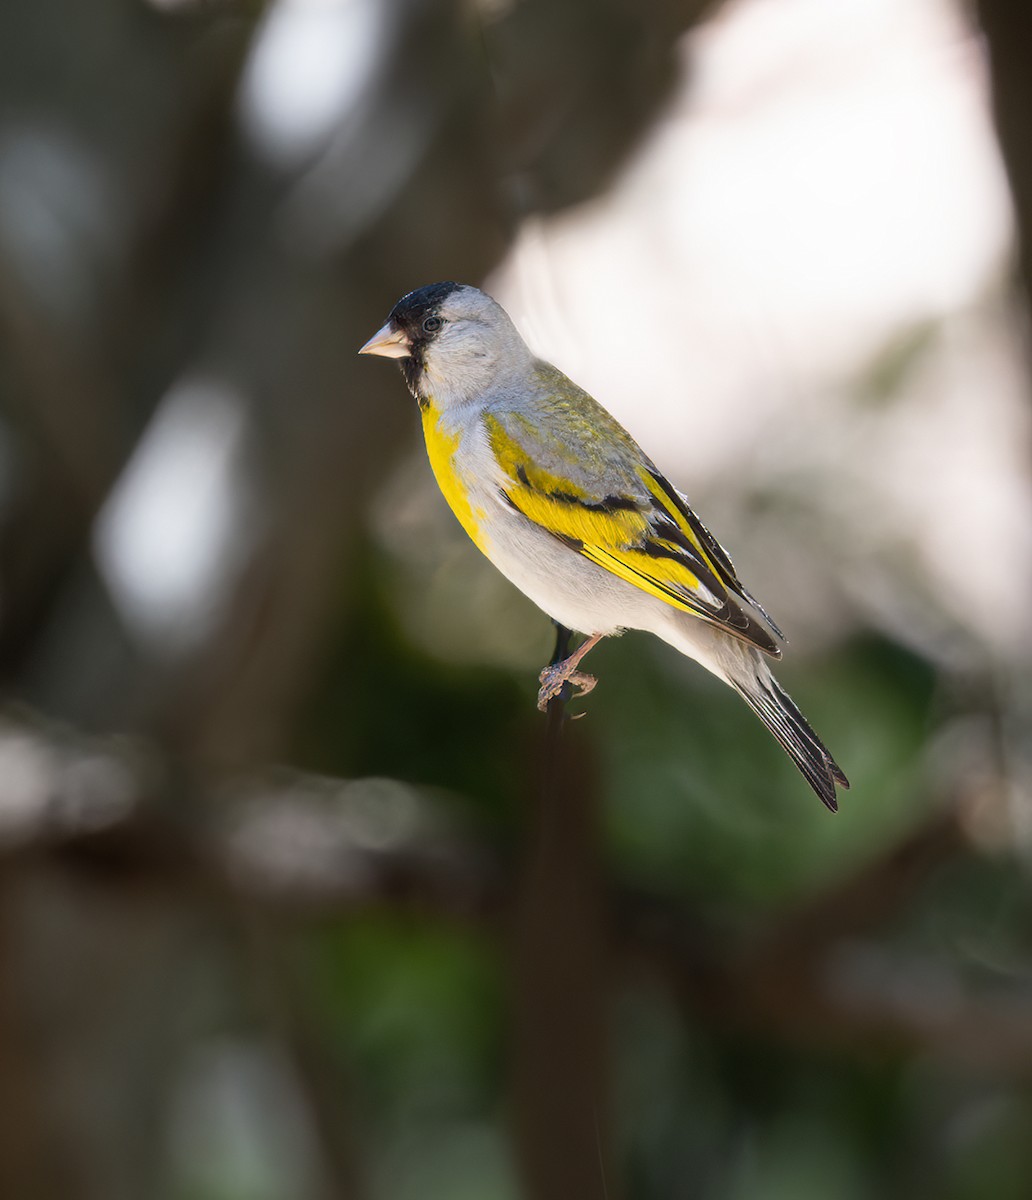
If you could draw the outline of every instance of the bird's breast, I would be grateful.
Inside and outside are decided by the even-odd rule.
[[[422,422],[426,447],[430,464],[441,492],[465,531],[482,553],[489,554],[487,536],[484,529],[485,510],[472,501],[467,480],[469,476],[460,464],[466,457],[472,458],[475,448],[464,444],[466,440],[475,436],[473,432],[449,426],[442,418],[441,412],[431,397],[422,409]]]

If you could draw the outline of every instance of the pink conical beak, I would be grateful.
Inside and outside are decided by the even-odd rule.
[[[401,331],[393,329],[388,322],[359,349],[358,354],[370,354],[390,358],[400,358],[409,357],[411,353],[411,348],[407,335]]]

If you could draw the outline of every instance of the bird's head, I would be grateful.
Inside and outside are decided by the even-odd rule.
[[[508,381],[529,366],[532,356],[504,310],[491,298],[472,286],[447,281],[437,283],[412,291],[396,303],[385,324],[358,352],[398,359],[411,392],[423,404],[431,397],[437,406],[444,408],[474,400],[483,401],[492,388]]]

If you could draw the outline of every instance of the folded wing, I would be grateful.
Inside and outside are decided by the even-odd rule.
[[[618,577],[669,604],[717,626],[777,659],[781,653],[773,633],[782,636],[776,625],[740,583],[729,556],[691,510],[684,498],[673,488],[611,416],[591,401],[594,430],[600,421],[620,453],[596,454],[592,445],[580,446],[585,436],[583,401],[569,413],[563,430],[564,405],[548,414],[549,441],[542,445],[532,423],[523,415],[490,414],[484,419],[494,456],[501,470],[503,501],[570,548]]]

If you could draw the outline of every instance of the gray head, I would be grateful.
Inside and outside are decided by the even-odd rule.
[[[482,397],[485,392],[528,367],[533,358],[505,311],[491,298],[472,286],[445,281],[409,292],[394,306],[386,323],[358,352],[398,358],[412,394],[423,404],[430,396],[442,408]]]

